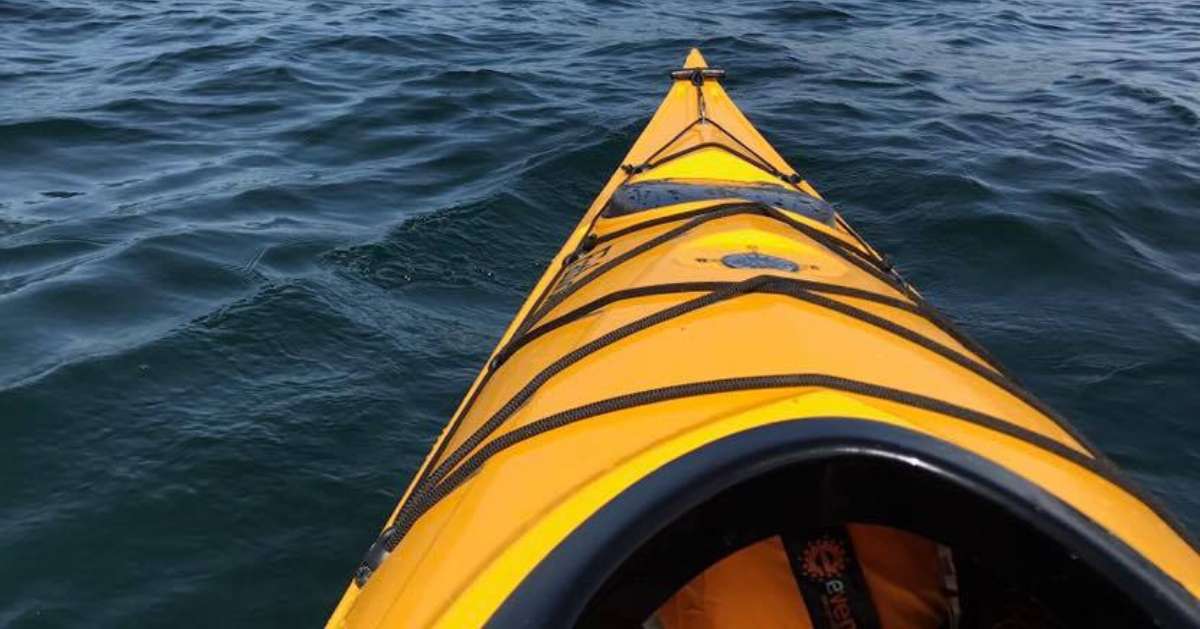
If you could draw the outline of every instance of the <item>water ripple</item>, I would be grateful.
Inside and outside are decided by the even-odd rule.
[[[1200,3],[1158,0],[1136,3],[760,0],[703,10],[679,1],[385,3],[14,0],[0,3],[0,398],[0,477],[23,479],[0,490],[1,626],[314,625],[327,613],[351,568],[524,295],[667,89],[664,75],[693,44],[730,71],[727,87],[763,132],[935,301],[1191,524],[1200,526],[1200,456],[1194,376],[1200,372],[1200,259],[1195,250],[1200,190]]]

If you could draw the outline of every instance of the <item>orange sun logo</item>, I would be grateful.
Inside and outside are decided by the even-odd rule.
[[[802,560],[803,572],[809,578],[820,581],[831,579],[840,576],[846,568],[846,551],[842,544],[830,538],[819,538],[807,544],[803,552]]]

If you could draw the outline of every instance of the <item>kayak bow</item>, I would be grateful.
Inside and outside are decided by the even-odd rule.
[[[654,116],[538,282],[364,559],[328,623],[332,627],[563,625],[587,621],[588,614],[609,605],[637,560],[646,595],[640,617],[724,552],[679,523],[707,508],[707,529],[768,527],[780,505],[803,504],[816,523],[870,521],[921,532],[966,553],[1079,579],[1157,624],[1187,626],[1199,620],[1200,558],[1182,531],[1149,500],[1129,487],[1109,462],[1074,429],[1012,380],[998,363],[938,313],[778,154],[732,102],[720,83],[725,76],[693,49]],[[694,542],[693,566],[668,577],[654,573],[653,552],[668,539]],[[738,508],[717,509],[723,499]]]

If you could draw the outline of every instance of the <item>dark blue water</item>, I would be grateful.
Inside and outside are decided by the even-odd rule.
[[[323,620],[405,483],[524,296],[665,93],[665,76],[694,44],[731,73],[726,85],[755,123],[909,278],[1196,529],[1200,521],[1200,2],[1116,2],[750,2],[701,8],[690,2],[369,3],[365,2],[84,2],[0,0],[0,627],[314,626]]]

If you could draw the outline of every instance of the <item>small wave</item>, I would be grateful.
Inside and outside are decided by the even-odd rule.
[[[934,83],[940,80],[940,76],[930,70],[915,68],[902,71],[897,74],[898,77],[910,83],[917,84]]]
[[[259,54],[274,41],[270,38],[259,36],[255,40],[193,46],[159,53],[150,58],[124,62],[113,67],[110,71],[110,80],[135,82],[153,80],[167,80],[185,73],[197,72],[198,68],[208,64],[216,64],[242,60]]]
[[[219,32],[237,27],[240,23],[229,16],[216,14],[207,14],[205,15],[193,15],[171,16],[170,21],[173,26],[195,32],[196,30],[204,31]]]
[[[417,47],[413,42],[400,37],[392,37],[375,34],[343,34],[334,36],[317,39],[308,46],[310,50],[320,52],[331,50],[344,52],[395,57],[405,57],[414,53]]]
[[[953,141],[967,143],[974,143],[978,139],[966,129],[956,125],[949,121],[945,120],[933,120],[921,124],[918,128],[918,132],[924,135],[931,135]]]
[[[70,272],[84,264],[102,258],[104,254],[105,243],[80,239],[49,239],[35,242],[23,243],[0,248],[0,296],[7,295],[36,283],[46,281]]]
[[[976,34],[968,35],[956,35],[942,40],[942,43],[954,48],[972,48],[985,46],[993,44],[993,40],[987,37]]]
[[[244,98],[253,95],[277,95],[295,99],[297,93],[337,94],[349,97],[346,86],[305,76],[299,67],[289,64],[267,65],[241,67],[226,71],[215,77],[207,77],[188,84],[184,91],[186,94],[205,96],[220,96]]]
[[[771,7],[745,14],[746,19],[774,21],[789,24],[808,22],[819,22],[826,23],[831,21],[838,22],[853,20],[854,15],[850,12],[817,2],[790,2],[785,4]]]
[[[1059,82],[1060,87],[1081,93],[1098,102],[1110,102],[1105,97],[1111,96],[1122,100],[1133,101],[1156,108],[1177,122],[1190,127],[1200,126],[1200,115],[1177,97],[1172,96],[1157,88],[1101,76],[1091,77],[1075,74]]]
[[[1195,287],[1200,287],[1200,269],[1197,265],[1200,260],[1200,256],[1191,250],[1182,255],[1174,255],[1126,229],[1114,228],[1117,234],[1122,242],[1134,252],[1138,259],[1153,271],[1167,274],[1171,278],[1185,283]]]
[[[89,20],[97,15],[96,11],[90,8],[79,6],[70,7],[66,6],[47,6],[42,2],[22,2],[18,0],[0,4],[0,16],[40,23],[57,21],[67,23]]]
[[[932,221],[923,221],[922,231],[929,242],[938,242],[941,249],[973,267],[973,273],[984,275],[998,274],[1003,277],[1018,278],[1036,278],[1043,284],[1053,277],[1070,279],[1089,274],[1096,278],[1091,259],[1079,257],[1074,253],[1089,246],[1074,228],[1063,223],[1010,214],[976,212]]]
[[[1042,31],[1060,33],[1066,33],[1071,31],[1070,27],[1053,23],[1038,19],[1027,14],[1011,9],[1005,9],[995,14],[994,19],[1001,22],[1010,27],[1014,25]]]
[[[504,88],[514,92],[521,91],[524,96],[531,96],[532,92],[525,86],[525,78],[514,73],[498,69],[483,67],[485,68],[457,68],[442,70],[426,76],[416,77],[405,84],[409,87],[420,89],[443,89],[462,88],[466,87],[475,90],[486,88]]]
[[[47,219],[18,218],[12,217],[0,216],[0,237],[4,237],[13,235],[48,224],[52,222]],[[0,203],[0,208],[4,207],[3,203]]]
[[[505,227],[508,208],[518,208],[522,203],[514,196],[502,196],[467,206],[434,212],[409,219],[394,229],[384,241],[335,250],[324,257],[331,265],[380,287],[391,289],[412,286],[472,287],[516,293],[530,285],[539,265],[527,255],[529,246],[541,249],[531,239],[515,237],[516,231]],[[492,238],[493,233],[506,233],[506,238]]]
[[[15,155],[49,145],[94,143],[98,144],[117,143],[135,143],[166,139],[172,136],[162,132],[145,128],[99,121],[80,117],[47,117],[0,124],[0,155],[9,152]]]
[[[185,118],[218,121],[242,117],[267,117],[277,114],[286,108],[285,104],[275,100],[265,99],[252,100],[244,99],[234,102],[217,99],[212,100],[202,99],[186,100],[147,96],[119,99],[106,102],[86,111],[96,114],[112,114],[127,119],[177,121]]]
[[[864,76],[865,75],[847,75],[832,77],[828,82],[833,85],[840,87],[851,89],[859,89],[886,90],[907,87],[908,83],[888,78]]]
[[[18,624],[161,625],[183,617],[198,625],[253,625],[268,608],[279,626],[309,626],[327,615],[330,598],[294,596],[298,590],[335,594],[401,475],[411,472],[519,303],[641,130],[688,48],[698,45],[711,63],[730,70],[724,86],[775,148],[819,184],[872,243],[890,252],[914,281],[987,336],[988,346],[1097,427],[1118,426],[1125,416],[1193,418],[1198,292],[1195,207],[1200,207],[1196,21],[1181,3],[1071,4],[919,0],[905,3],[759,0],[697,8],[638,0],[504,3],[197,2],[0,1],[0,132],[0,354],[0,410],[15,417],[0,433],[27,465],[17,524],[0,531],[0,543],[29,549],[3,574],[20,586],[0,616]],[[1195,456],[1162,463],[1133,457],[1197,521]],[[1188,433],[1187,421],[1169,419],[1114,442],[1131,454]],[[132,541],[89,555],[89,532]],[[257,547],[250,556],[213,557],[212,547]],[[260,607],[229,607],[227,582]],[[217,506],[186,522],[198,495]],[[288,552],[299,570],[274,570]],[[328,544],[295,544],[317,532]],[[300,504],[305,518],[279,519]],[[1098,373],[1094,390],[1075,386]],[[1064,364],[1057,357],[1100,355]]]

